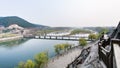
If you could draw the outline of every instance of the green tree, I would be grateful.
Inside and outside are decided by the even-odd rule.
[[[37,54],[34,59],[36,64],[36,68],[43,68],[44,66],[48,61],[48,57],[47,52],[42,52],[38,54]]]
[[[65,49],[65,45],[63,44],[59,44],[59,47],[60,51],[64,50]]]
[[[58,44],[54,46],[55,52],[58,54],[60,54],[60,45]]]
[[[71,49],[72,45],[67,43],[62,43],[64,44],[58,44],[54,46],[54,48],[56,53],[59,54],[62,52],[67,51],[70,47]]]
[[[35,67],[35,63],[31,60],[27,60],[27,61],[24,66],[24,68],[34,68]]]
[[[93,40],[97,39],[97,35],[95,34],[89,34],[89,37],[87,37],[91,40]]]
[[[59,53],[65,49],[65,45],[63,44],[58,44],[54,46],[55,50],[56,53],[59,54],[61,54]]]
[[[73,29],[75,30],[71,31],[70,35],[82,33],[91,33],[91,31],[82,29]]]
[[[103,33],[104,31],[105,34],[109,32],[110,31],[106,28],[102,28],[101,32],[99,33]]]
[[[80,46],[84,46],[88,44],[87,43],[86,39],[82,38],[79,39],[79,44]]]
[[[102,28],[98,35],[98,39],[99,38],[103,35],[103,32],[105,34],[109,32],[110,31],[106,28]]]
[[[64,45],[65,50],[67,50],[71,48],[73,46],[70,44],[66,43],[62,44]]]
[[[27,60],[26,64],[25,62],[21,62],[19,63],[17,68],[34,68],[35,67],[35,63],[31,60]]]
[[[23,62],[19,62],[19,63],[17,68],[24,68],[24,64],[26,63]]]

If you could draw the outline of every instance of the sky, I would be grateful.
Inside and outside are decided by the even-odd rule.
[[[10,16],[17,16],[22,18],[32,23],[45,25],[55,27],[61,26],[66,27],[76,27],[93,26],[117,26],[119,21],[120,21],[120,0],[0,0],[0,15],[1,17]]]

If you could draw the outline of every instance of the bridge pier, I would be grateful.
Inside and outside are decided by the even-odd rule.
[[[61,36],[62,41],[63,39],[63,37]]]
[[[51,36],[48,37],[51,39]]]
[[[46,39],[46,36],[44,36],[44,39]]]
[[[55,38],[57,39],[57,35]]]

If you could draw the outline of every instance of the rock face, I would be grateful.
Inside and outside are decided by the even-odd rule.
[[[70,64],[69,64],[67,68],[106,68],[106,66],[104,65],[102,61],[100,61],[98,57],[99,57],[98,52],[98,48],[97,44],[93,43],[95,44],[90,44],[90,46],[83,49],[80,55]]]
[[[18,26],[20,25],[14,24],[11,25],[5,29],[9,31],[8,32],[16,34],[22,34],[24,29],[25,28]]]
[[[17,25],[17,24],[13,24],[8,27],[6,28],[9,29],[16,29],[23,30],[24,28]]]

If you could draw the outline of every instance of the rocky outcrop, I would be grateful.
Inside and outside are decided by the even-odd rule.
[[[14,24],[13,24],[8,27],[6,28],[9,29],[16,29],[23,30],[25,28],[18,26],[20,25]]]
[[[98,57],[99,57],[98,52],[98,48],[97,44],[93,43],[95,44],[91,44],[91,46],[89,46],[82,50],[81,54],[71,63],[69,64],[67,68],[106,68],[102,61],[100,61]]]

